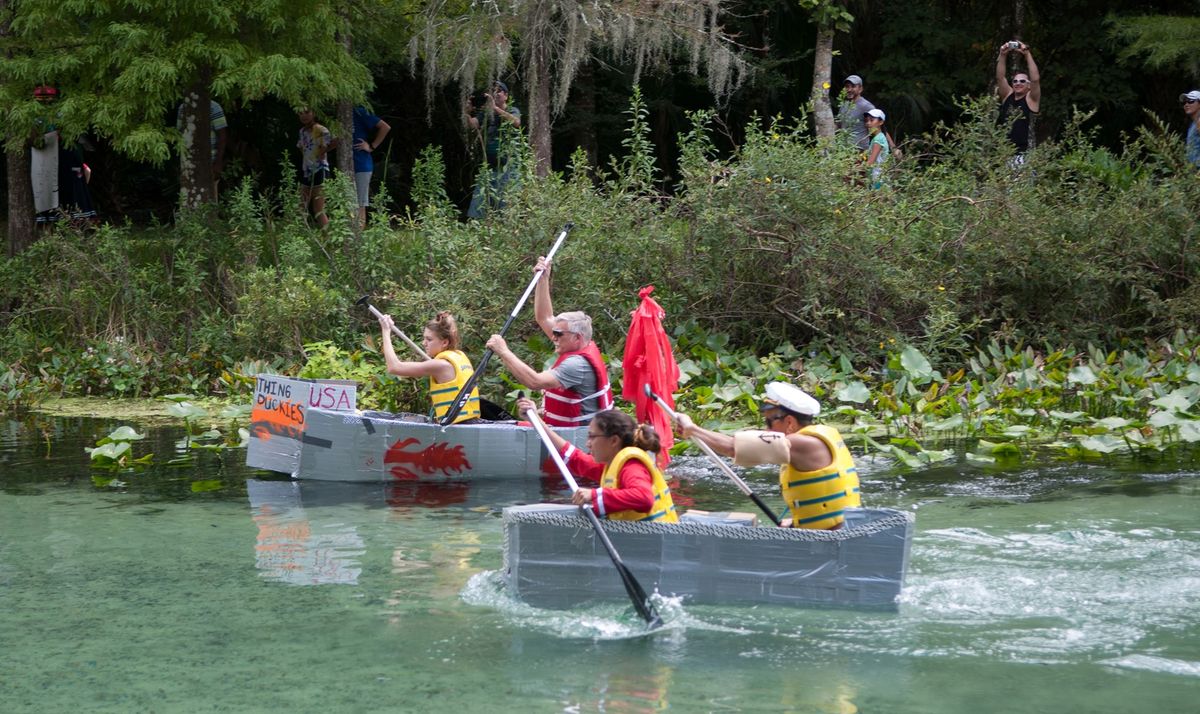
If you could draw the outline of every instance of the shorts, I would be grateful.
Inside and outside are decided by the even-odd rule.
[[[354,174],[358,205],[361,207],[366,207],[370,205],[369,200],[369,191],[370,183],[373,172],[368,171],[366,172],[357,172]]]
[[[322,168],[317,170],[311,174],[306,175],[302,169],[299,176],[299,182],[301,186],[312,187],[322,186],[329,169]]]

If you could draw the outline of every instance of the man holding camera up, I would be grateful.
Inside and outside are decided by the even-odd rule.
[[[489,187],[485,187],[482,181],[477,184],[467,214],[469,218],[481,218],[485,211],[485,203],[490,203],[492,198],[498,207],[503,205],[501,198],[504,188],[509,180],[508,157],[501,149],[501,123],[507,123],[515,129],[521,127],[521,112],[516,106],[508,106],[509,95],[507,85],[498,79],[493,86],[492,92],[471,98],[464,109],[468,125],[476,132],[481,132],[486,157],[491,174]]]
[[[1001,103],[998,124],[1009,127],[1008,137],[1018,151],[1014,165],[1024,164],[1024,154],[1035,145],[1033,121],[1040,108],[1040,73],[1028,46],[1022,42],[1015,40],[1004,43],[1000,48],[996,68],[996,79]],[[1007,77],[1007,58],[1013,52],[1024,56],[1027,72],[1016,71],[1010,83]]]

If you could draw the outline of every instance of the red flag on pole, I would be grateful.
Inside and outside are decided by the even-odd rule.
[[[650,296],[654,289],[653,284],[639,289],[641,304],[631,314],[631,324],[627,335],[623,359],[623,398],[634,403],[638,423],[648,422],[653,425],[660,438],[662,446],[657,461],[660,469],[665,469],[670,460],[667,452],[673,443],[673,432],[667,414],[645,395],[644,386],[648,384],[653,391],[674,408],[673,393],[677,389],[680,372],[674,357],[670,341],[662,326],[663,310]]]

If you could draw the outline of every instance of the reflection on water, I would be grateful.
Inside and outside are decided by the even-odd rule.
[[[301,504],[299,484],[291,482],[251,480],[246,483],[253,519],[258,528],[255,550],[255,564],[264,578],[296,585],[357,584],[361,570],[359,558],[364,552],[364,544],[354,525],[340,522],[313,522]]]

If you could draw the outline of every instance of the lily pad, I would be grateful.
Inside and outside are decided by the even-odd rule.
[[[1179,437],[1186,442],[1192,443],[1200,441],[1200,421],[1194,420],[1179,424]]]
[[[927,423],[927,429],[934,431],[944,431],[963,427],[964,421],[962,414],[956,414],[946,419],[935,422]]]
[[[206,410],[189,402],[179,402],[168,405],[167,410],[168,414],[185,420],[203,418],[209,415]]]
[[[1105,434],[1101,435],[1088,437],[1080,440],[1080,446],[1088,450],[1105,454],[1112,453],[1123,450],[1127,450],[1127,445],[1125,441],[1110,435]]]
[[[120,426],[108,435],[105,439],[111,442],[124,442],[135,441],[145,439],[146,434],[138,434],[131,426]],[[97,443],[103,443],[103,440]]]
[[[1200,387],[1192,386],[1177,389],[1166,395],[1152,401],[1151,404],[1167,411],[1187,411],[1200,397]]]
[[[1080,365],[1071,369],[1068,373],[1067,378],[1069,382],[1078,384],[1089,385],[1096,383],[1098,379],[1093,370],[1088,365]]]
[[[911,376],[915,383],[922,384],[932,378],[933,374],[932,366],[926,357],[914,347],[907,345],[902,351],[900,357],[901,365]]]
[[[1075,422],[1081,421],[1086,417],[1086,413],[1082,411],[1064,412],[1054,410],[1050,410],[1048,414],[1050,418],[1060,421]]]
[[[1094,420],[1094,424],[1109,430],[1115,430],[1127,427],[1131,422],[1127,419],[1120,417],[1109,417],[1101,419]]]
[[[870,397],[870,391],[862,381],[855,381],[846,385],[837,391],[835,395],[838,400],[844,402],[865,403]]]
[[[130,451],[131,446],[127,441],[105,443],[97,447],[85,450],[89,452],[92,460],[103,459],[114,461],[120,460],[121,456]]]

